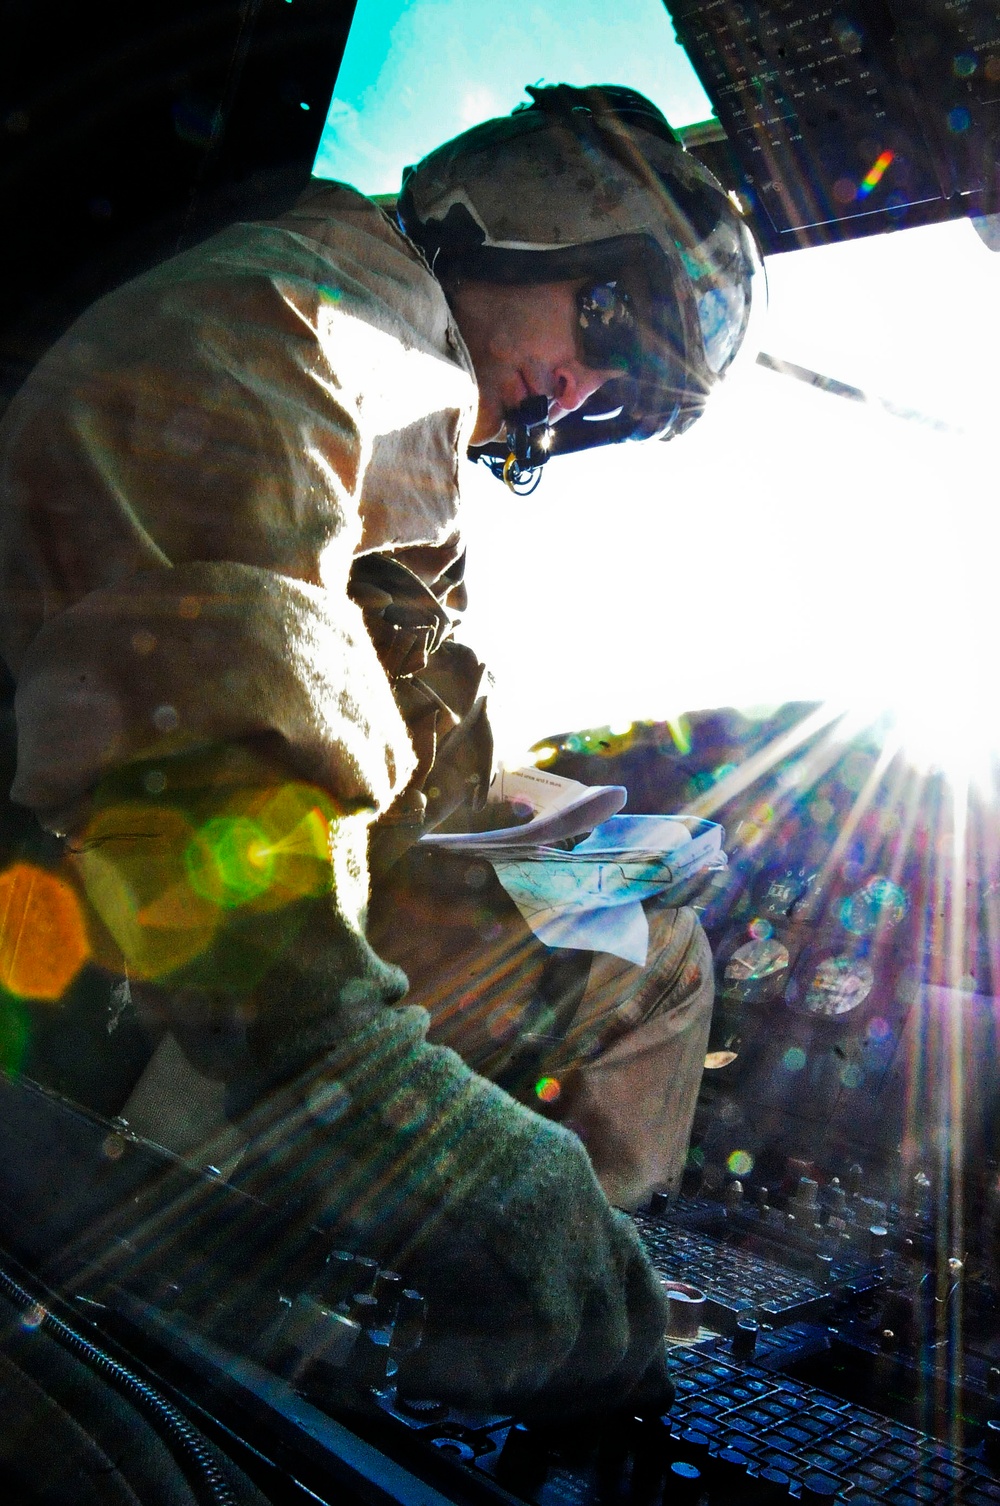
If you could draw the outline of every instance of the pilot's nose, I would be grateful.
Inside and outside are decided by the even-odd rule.
[[[559,366],[553,373],[554,389],[549,408],[549,419],[552,423],[583,405],[603,384],[608,378],[608,373],[593,371],[576,360]]]

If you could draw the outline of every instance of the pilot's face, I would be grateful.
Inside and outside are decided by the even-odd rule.
[[[580,406],[616,372],[591,370],[583,361],[576,296],[583,282],[577,280],[514,286],[466,280],[450,293],[450,301],[461,333],[472,357],[479,391],[479,408],[471,443],[478,444],[503,436],[505,415],[517,409],[527,398],[543,395],[548,399],[548,418],[553,423]]]

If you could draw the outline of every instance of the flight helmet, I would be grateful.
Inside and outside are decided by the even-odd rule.
[[[581,350],[586,365],[617,372],[577,410],[549,426],[546,398],[531,399],[507,417],[507,437],[469,450],[515,486],[553,455],[629,439],[672,438],[690,426],[740,353],[764,281],[759,251],[737,201],[678,140],[656,105],[624,86],[528,87],[531,103],[466,131],[405,170],[398,206],[399,222],[447,288],[464,279],[519,285],[577,279]]]

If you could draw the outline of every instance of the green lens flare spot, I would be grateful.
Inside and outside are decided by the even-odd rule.
[[[561,1086],[557,1078],[546,1076],[539,1079],[535,1085],[535,1093],[542,1102],[548,1104],[555,1102],[561,1094]]]
[[[690,725],[686,717],[667,718],[666,724],[675,748],[683,757],[691,753],[692,743]],[[708,783],[712,783],[710,775]]]
[[[244,817],[217,817],[206,823],[197,833],[185,852],[185,866],[189,881],[195,892],[222,908],[235,908],[251,901],[266,891],[272,882],[275,863],[275,852],[266,835],[256,823]]]
[[[0,988],[0,1071],[15,1077],[20,1071],[30,1044],[29,1016],[19,1000],[12,998],[5,989]]]

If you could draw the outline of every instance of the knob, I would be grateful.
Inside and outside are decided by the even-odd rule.
[[[377,1261],[367,1256],[357,1255],[355,1259],[356,1271],[354,1292],[367,1292],[371,1290],[379,1268]]]
[[[352,1292],[359,1289],[356,1268],[356,1258],[352,1252],[338,1249],[331,1252],[326,1259],[321,1278],[318,1284],[321,1296],[332,1307],[348,1299]]]
[[[813,1274],[817,1284],[825,1287],[830,1285],[832,1280],[833,1257],[824,1251],[819,1251],[813,1259]]]
[[[637,1504],[655,1500],[662,1488],[663,1471],[668,1463],[677,1456],[676,1443],[671,1434],[671,1417],[651,1414],[628,1416],[625,1432],[625,1448],[632,1458],[629,1492],[629,1500]],[[615,1467],[612,1451],[603,1450],[605,1457],[601,1457],[601,1478],[596,1480],[598,1497],[603,1499],[608,1487],[615,1494]],[[618,1473],[619,1477],[625,1460],[619,1455]]]
[[[871,1225],[868,1231],[868,1256],[871,1261],[878,1262],[884,1259],[888,1238],[888,1228],[883,1224],[876,1223]]]
[[[843,1217],[846,1207],[847,1200],[845,1190],[838,1178],[834,1177],[828,1185],[824,1199],[830,1217]]]
[[[542,1439],[523,1423],[515,1423],[510,1429],[501,1449],[497,1464],[497,1474],[501,1481],[520,1492],[532,1491],[544,1481],[547,1471],[547,1449]]]
[[[697,1337],[705,1309],[705,1294],[697,1288],[686,1283],[663,1280],[663,1285],[668,1297],[668,1310],[667,1331],[671,1337],[680,1339]]]
[[[401,1294],[404,1289],[403,1279],[398,1273],[388,1270],[379,1270],[372,1289],[372,1293],[378,1306],[378,1326],[387,1326],[392,1323],[398,1310]]]
[[[801,1176],[795,1193],[792,1200],[799,1210],[812,1210],[818,1207],[818,1200],[819,1186],[818,1182],[807,1176]]]
[[[748,1317],[739,1317],[732,1337],[731,1352],[734,1359],[745,1363],[750,1361],[755,1354],[760,1325],[753,1319]]]
[[[352,1377],[358,1385],[380,1389],[386,1384],[390,1356],[388,1335],[385,1330],[369,1329],[361,1332],[350,1358],[350,1369]]]
[[[347,1251],[338,1249],[331,1252],[326,1261],[318,1285],[320,1297],[330,1306],[349,1300],[353,1293],[370,1291],[378,1267],[377,1262],[367,1257],[359,1256]]]
[[[351,1299],[349,1307],[349,1317],[365,1331],[371,1330],[378,1326],[379,1313],[378,1308],[378,1302],[375,1296],[370,1293],[361,1292],[354,1295]]]
[[[401,1354],[408,1353],[418,1348],[422,1340],[426,1313],[426,1299],[415,1289],[405,1289],[401,1292],[392,1331],[391,1341],[393,1352]]]

